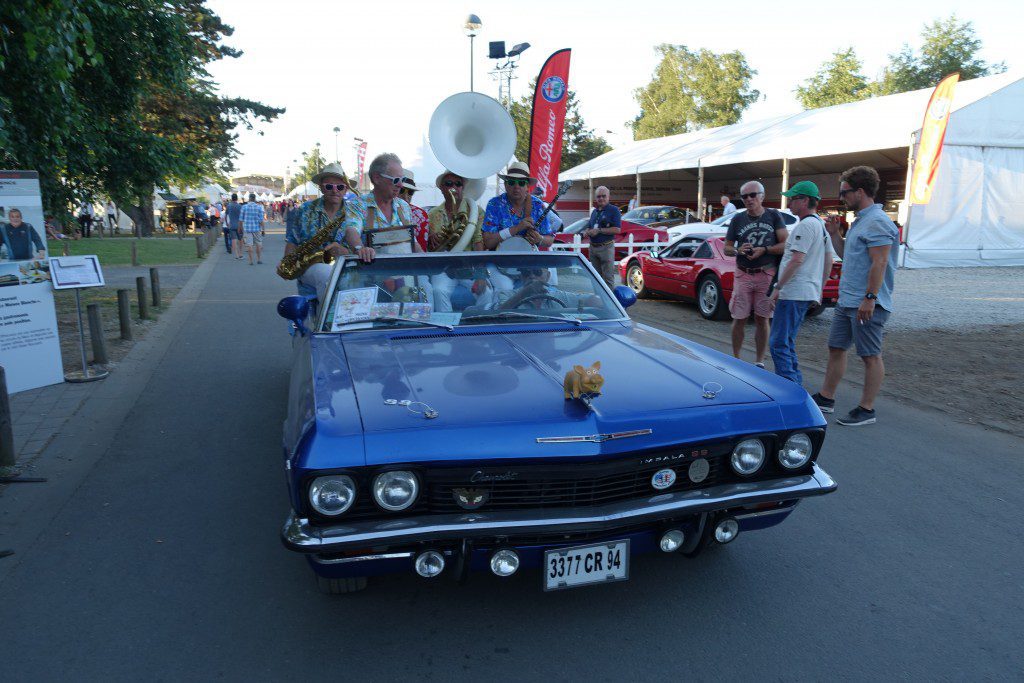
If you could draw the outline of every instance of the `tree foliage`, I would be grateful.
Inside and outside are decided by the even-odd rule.
[[[631,123],[635,139],[646,139],[681,133],[699,129],[737,123],[745,109],[758,99],[760,93],[749,86],[756,72],[748,65],[742,52],[736,51],[719,54],[706,49],[694,51],[683,45],[661,44],[655,48],[662,56],[651,80],[647,85],[634,91],[634,96],[641,109],[640,113]]]
[[[295,187],[311,180],[313,176],[320,172],[328,162],[321,151],[320,145],[318,143],[311,151],[302,153],[303,161],[300,167],[289,181],[289,185],[285,188],[285,192],[288,192]]]
[[[890,62],[873,88],[876,94],[885,95],[932,87],[944,77],[954,72],[959,72],[962,81],[1005,71],[1006,67],[1004,63],[989,64],[977,56],[982,46],[981,40],[977,37],[971,21],[960,21],[954,13],[945,20],[937,19],[922,28],[922,47],[918,53],[905,43],[899,52],[889,55]]]
[[[862,63],[851,47],[835,52],[830,60],[824,63],[806,84],[797,87],[795,92],[798,100],[804,109],[810,109],[831,106],[864,99],[871,96],[871,89],[868,79],[861,73]]]
[[[152,230],[151,196],[154,186],[195,184],[207,177],[221,177],[232,169],[238,126],[251,127],[255,119],[270,120],[284,111],[247,99],[219,97],[205,67],[213,61],[242,54],[219,42],[234,31],[199,0],[76,0],[72,2],[39,2],[35,0],[7,0],[0,9],[0,163],[8,167],[36,169],[40,176],[46,210],[64,216],[76,200],[106,195],[122,206],[134,205],[133,218]]]
[[[593,129],[587,127],[583,118],[579,111],[579,104],[574,90],[569,90],[567,94],[567,104],[563,135],[563,144],[560,171],[575,167],[612,149],[604,138],[595,134]],[[536,78],[529,83],[528,94],[512,102],[509,108],[516,127],[517,139],[515,157],[525,162],[529,161],[529,151],[533,102],[533,94],[536,88]]]

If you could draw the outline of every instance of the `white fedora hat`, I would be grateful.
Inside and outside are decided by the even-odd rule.
[[[316,174],[309,180],[319,186],[324,178],[329,176],[333,176],[342,178],[345,184],[352,188],[354,187],[351,181],[343,169],[340,163],[335,162],[326,165],[320,172]]]
[[[517,161],[510,163],[505,174],[498,174],[500,178],[504,180],[513,179],[526,179],[533,183],[538,182],[538,179],[530,175],[529,166],[525,163]]]

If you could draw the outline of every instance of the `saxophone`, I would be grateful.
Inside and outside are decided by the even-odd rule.
[[[333,255],[322,247],[323,244],[333,241],[333,234],[346,218],[346,212],[343,204],[337,217],[320,228],[308,239],[301,244],[291,253],[284,256],[277,268],[277,274],[284,279],[293,280],[301,276],[310,266],[320,263],[331,264],[334,260]]]

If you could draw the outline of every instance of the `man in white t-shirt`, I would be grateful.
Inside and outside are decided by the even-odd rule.
[[[723,210],[723,216],[728,215],[737,211],[737,207],[731,203],[730,197],[726,195],[722,195],[720,199]]]
[[[772,327],[769,340],[769,346],[777,374],[802,385],[802,376],[799,369],[795,346],[796,336],[810,306],[821,302],[823,288],[833,263],[831,241],[822,221],[815,213],[820,196],[817,186],[812,181],[800,181],[782,195],[790,198],[789,209],[801,219],[789,232],[781,261],[777,286],[770,299],[775,305]]]

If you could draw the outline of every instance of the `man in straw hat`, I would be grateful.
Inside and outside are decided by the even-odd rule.
[[[483,213],[472,198],[465,196],[466,179],[450,171],[446,170],[436,177],[435,183],[445,199],[444,203],[433,208],[429,214],[430,233],[428,250],[433,252],[461,250],[466,251],[483,251],[482,231]],[[435,308],[439,311],[452,311],[451,295],[457,285],[465,286],[475,297],[477,305],[485,307],[491,305],[493,293],[487,282],[487,272],[485,269],[446,270],[431,277]]]
[[[413,220],[418,226],[415,232],[415,239],[420,248],[420,251],[427,251],[429,230],[429,221],[427,212],[420,207],[412,204],[412,200],[414,193],[420,189],[415,183],[415,179],[414,172],[404,168],[403,175],[403,181],[399,191],[399,198],[408,203],[411,209]]]
[[[322,246],[336,258],[348,254],[356,253],[365,261],[370,262],[375,256],[374,250],[363,245],[360,233],[365,214],[365,206],[359,197],[345,201],[344,197],[351,187],[349,181],[340,163],[330,163],[311,179],[321,190],[323,196],[306,202],[288,213],[286,236],[285,255],[293,253],[297,247],[307,241],[320,229],[344,212],[345,218],[330,240]],[[332,267],[326,264],[313,264],[298,279],[299,294],[316,294],[322,298]]]
[[[509,166],[505,174],[499,174],[505,185],[505,193],[492,198],[487,205],[482,229],[485,248],[492,250],[497,248],[499,244],[513,237],[520,237],[536,247],[549,247],[554,241],[553,231],[547,216],[539,224],[536,224],[544,210],[544,204],[531,198],[530,186],[537,183],[537,179],[531,176],[528,165],[521,162],[513,162]]]

